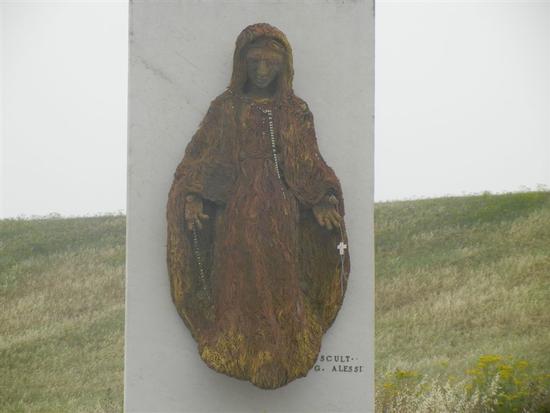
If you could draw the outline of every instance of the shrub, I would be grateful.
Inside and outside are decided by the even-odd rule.
[[[516,360],[511,357],[489,354],[480,356],[475,366],[467,370],[461,380],[451,376],[445,378],[425,379],[419,372],[408,370],[397,370],[387,373],[377,382],[376,397],[376,411],[382,413],[482,413],[528,413],[550,413],[550,374],[534,374],[529,362],[525,360]]]

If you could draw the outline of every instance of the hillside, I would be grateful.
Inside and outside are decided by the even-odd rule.
[[[125,217],[118,216],[90,218],[32,220],[0,220],[0,293],[2,310],[0,314],[0,412],[71,412],[119,412],[122,406],[124,305]]]
[[[388,374],[429,378],[466,377],[466,372],[483,354],[528,361],[533,374],[550,373],[550,354],[547,349],[550,342],[550,232],[550,192],[529,193],[420,200],[377,204],[375,211],[376,263],[376,354],[377,386],[381,386]],[[122,409],[123,366],[125,219],[122,215],[90,218],[0,221],[0,293],[2,308],[0,315],[0,412],[118,412]]]
[[[396,368],[421,370],[432,374],[464,371],[481,354],[511,355],[528,359],[541,370],[550,372],[550,313],[548,309],[550,302],[550,192],[528,193],[433,199],[377,204],[375,211],[376,260],[376,356],[378,373]]]

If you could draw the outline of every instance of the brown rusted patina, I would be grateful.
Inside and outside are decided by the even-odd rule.
[[[349,273],[349,254],[338,244],[347,242],[341,186],[332,169],[325,163],[318,149],[312,115],[306,103],[294,94],[292,88],[293,69],[291,48],[284,34],[275,27],[262,23],[247,27],[237,38],[232,78],[228,89],[213,101],[203,121],[187,147],[183,159],[176,170],[167,205],[168,235],[167,255],[173,303],[197,342],[200,355],[208,366],[227,375],[249,381],[261,388],[273,389],[306,375],[317,359],[323,334],[333,322],[342,303]]]

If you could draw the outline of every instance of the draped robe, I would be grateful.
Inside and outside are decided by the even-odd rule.
[[[325,162],[318,149],[312,115],[305,102],[293,94],[260,102],[229,89],[214,100],[176,170],[167,205],[168,235],[167,256],[173,303],[198,344],[199,353],[208,366],[218,371],[268,389],[276,388],[306,374],[316,361],[320,348],[322,336],[332,323],[342,303],[349,271],[349,256],[347,250],[342,261],[336,246],[347,237],[343,220],[340,229],[330,231],[320,226],[313,216],[312,207],[332,193],[339,200],[338,211],[343,217],[344,209],[341,186],[334,172]],[[202,199],[204,211],[209,217],[201,230],[189,231],[184,220],[185,197],[190,193]],[[273,113],[274,141],[270,139],[267,108]]]

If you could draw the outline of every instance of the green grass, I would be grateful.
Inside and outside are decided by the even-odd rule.
[[[466,371],[476,364],[482,354],[496,354],[510,359],[528,360],[532,378],[550,372],[550,214],[550,192],[531,192],[513,194],[460,197],[384,203],[378,204],[375,209],[376,261],[376,375],[378,387],[399,371],[408,371],[427,380],[445,381],[450,377],[467,379]]]
[[[121,216],[91,218],[28,220],[0,220],[0,293],[1,301],[0,324],[0,412],[118,412],[122,410],[124,302],[125,218]]]
[[[391,394],[401,407],[384,411],[417,412],[423,411],[444,412],[441,402],[446,399],[466,404],[460,387],[444,389],[450,380],[471,387],[483,379],[484,392],[494,391],[495,373],[509,365],[522,365],[526,359],[530,368],[513,371],[508,379],[540,377],[550,372],[550,221],[550,192],[517,193],[383,203],[375,207],[376,264],[376,375],[378,388],[391,387]],[[90,218],[0,221],[0,412],[120,412],[122,408],[124,296],[125,219],[122,215]],[[432,382],[431,395],[413,408],[399,388],[427,389]],[[483,375],[471,376],[483,354],[499,354],[500,362],[489,365]],[[521,385],[510,382],[509,393],[500,396],[519,397]],[[424,406],[441,406],[430,410]]]

